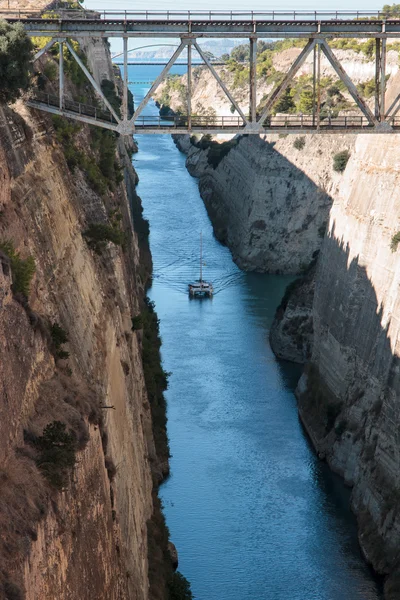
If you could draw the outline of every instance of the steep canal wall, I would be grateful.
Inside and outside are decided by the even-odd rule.
[[[399,317],[400,305],[399,286],[400,260],[395,236],[400,229],[399,212],[400,157],[398,136],[359,136],[357,140],[330,212],[329,223],[317,267],[313,308],[314,340],[312,354],[298,387],[300,413],[318,451],[353,487],[352,503],[360,525],[360,541],[367,558],[379,572],[392,575],[387,584],[387,598],[394,599],[399,597],[398,577],[399,559],[400,498],[399,494],[400,448],[397,423],[399,418]]]
[[[400,238],[399,197],[400,169],[399,136],[361,136],[308,136],[297,148],[292,137],[235,138],[224,151],[217,153],[210,140],[180,139],[177,144],[187,153],[187,167],[199,180],[199,187],[218,237],[228,245],[238,265],[245,269],[269,272],[306,273],[305,277],[288,290],[278,310],[270,335],[272,346],[279,357],[306,364],[297,390],[301,418],[319,455],[352,486],[352,505],[358,521],[360,543],[366,558],[378,572],[387,576],[385,588],[386,599],[394,600],[400,597],[400,549],[398,544],[400,523],[400,441],[398,433],[399,409],[399,254],[397,245]],[[333,170],[334,155],[347,149],[351,158],[339,173]],[[386,100],[390,103],[398,85],[397,74],[389,83]]]
[[[167,599],[167,581],[173,574],[167,550],[168,537],[157,496],[157,486],[168,470],[165,406],[161,393],[167,382],[160,366],[156,316],[144,300],[145,287],[152,270],[147,242],[148,224],[141,218],[141,205],[135,191],[137,178],[129,160],[134,147],[117,139],[112,133],[30,111],[19,101],[14,106],[0,105],[0,423],[0,597],[26,600],[111,599]],[[100,47],[88,48],[87,57],[91,71],[114,82],[109,50],[103,41]],[[67,93],[91,94],[89,86],[71,73],[66,85]],[[48,75],[58,68],[56,58],[51,56],[38,65]]]

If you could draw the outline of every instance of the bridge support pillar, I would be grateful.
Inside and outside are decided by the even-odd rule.
[[[192,91],[192,45],[189,40],[187,47],[187,57],[188,61],[187,70],[187,107],[188,125],[188,129],[190,132],[192,124],[192,109],[191,105]]]
[[[380,69],[380,120],[383,121],[385,120],[385,99],[386,77],[386,45],[387,41],[384,37],[381,42],[382,46],[381,46]]]
[[[319,130],[320,126],[321,99],[321,88],[320,84],[321,74],[321,46],[318,42],[315,48],[317,51],[317,99],[316,116],[316,120],[317,130]]]
[[[257,60],[257,39],[251,36],[250,41],[250,75],[249,73],[250,81],[249,80],[250,88],[250,122],[255,124],[256,120],[256,107],[257,103],[256,96],[256,83],[257,75],[256,66]]]
[[[59,45],[59,105],[61,111],[64,107],[64,42],[60,40]]]
[[[122,117],[125,122],[128,118],[128,39],[125,35],[123,41],[123,60],[124,64],[123,91],[122,113]]]
[[[376,38],[375,43],[375,114],[375,118],[378,120],[380,116],[380,68],[381,46],[381,42],[380,38]]]

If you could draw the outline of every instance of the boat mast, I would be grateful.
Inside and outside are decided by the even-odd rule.
[[[202,282],[202,232],[201,230],[200,237],[200,282]]]

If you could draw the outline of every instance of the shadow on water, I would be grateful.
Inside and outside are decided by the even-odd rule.
[[[150,296],[156,303],[163,343],[162,352],[165,370],[172,372],[167,398],[171,452],[171,476],[161,490],[170,533],[179,550],[180,569],[190,579],[195,596],[200,600],[377,600],[380,596],[377,584],[359,555],[354,522],[348,507],[347,491],[316,457],[310,448],[299,422],[293,390],[300,372],[296,365],[278,362],[269,346],[268,333],[276,308],[291,278],[240,272],[232,261],[228,250],[216,241],[198,190],[197,182],[186,172],[184,155],[180,154],[169,137],[144,136],[139,138],[139,150],[135,163],[140,179],[138,188],[151,229],[150,241],[154,266],[154,278]],[[186,284],[197,276],[200,229],[203,233],[206,277],[214,283],[218,292],[212,300],[189,300]],[[148,107],[149,114],[157,114],[154,105]]]

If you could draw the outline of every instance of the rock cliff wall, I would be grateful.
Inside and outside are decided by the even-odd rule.
[[[298,392],[300,413],[318,451],[327,458],[329,464],[353,486],[352,502],[360,524],[360,541],[368,559],[379,572],[392,574],[387,583],[387,598],[398,599],[400,592],[399,583],[400,549],[398,544],[400,525],[400,497],[399,493],[400,447],[397,424],[399,417],[399,315],[400,307],[399,284],[400,263],[399,252],[391,249],[392,238],[400,230],[399,213],[400,198],[399,194],[400,160],[398,136],[359,136],[331,210],[327,237],[324,242],[317,270],[313,311],[314,321],[314,342],[311,360],[299,384]]]
[[[191,174],[199,178],[199,189],[211,218],[216,236],[230,248],[235,261],[242,269],[274,273],[299,273],[308,266],[320,248],[325,231],[331,205],[341,178],[333,169],[333,155],[345,149],[352,150],[355,136],[305,136],[300,151],[293,147],[295,137],[291,136],[250,136],[224,143],[232,146],[216,165],[210,154],[212,150],[191,144],[188,139],[178,140],[178,144],[187,154],[187,167]]]
[[[138,599],[165,598],[165,581],[160,581],[158,594],[149,592],[149,570],[148,557],[149,525],[155,513],[160,520],[155,486],[167,469],[168,454],[156,452],[151,411],[142,366],[142,331],[132,331],[132,318],[143,310],[144,287],[149,274],[149,259],[145,247],[139,248],[138,237],[145,243],[147,227],[141,218],[140,201],[134,191],[136,178],[123,143],[119,142],[119,161],[123,161],[126,186],[115,181],[104,190],[95,192],[89,176],[66,161],[62,146],[57,141],[51,117],[28,111],[21,101],[13,109],[3,106],[0,110],[0,247],[9,251],[0,253],[0,524],[0,597],[33,600]],[[47,424],[60,420],[72,434],[77,445],[76,464],[61,487],[44,478],[38,466],[38,441]],[[83,233],[92,223],[112,224],[125,234],[123,248],[110,242],[91,247]],[[33,257],[36,269],[27,296],[16,291],[17,268],[10,258],[10,243],[19,260]],[[112,75],[105,48],[88,51],[92,71],[102,77]],[[82,149],[91,148],[90,130],[84,125],[74,135],[74,142]],[[69,338],[60,351],[51,332],[56,323]],[[96,153],[86,156],[95,162]]]

